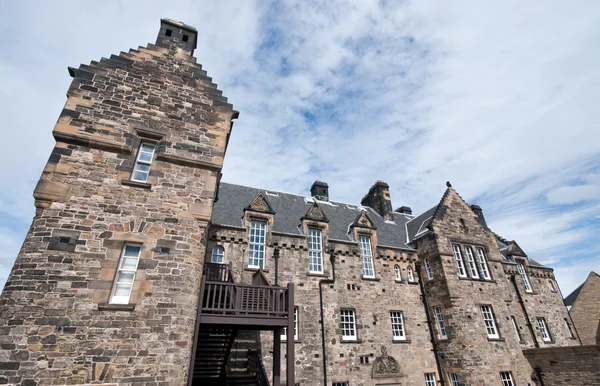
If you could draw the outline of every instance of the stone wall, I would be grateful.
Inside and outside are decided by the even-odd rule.
[[[596,345],[600,344],[600,276],[593,272],[591,272],[575,302],[570,310],[571,317],[581,340],[582,344],[587,345]]]
[[[525,350],[524,354],[530,365],[534,370],[531,378],[536,380],[535,384],[546,386],[587,386],[600,384],[600,347],[587,345],[586,346],[566,347],[559,347],[532,349]],[[542,382],[540,382],[538,373],[541,373]]]
[[[212,205],[232,118],[237,115],[192,56],[190,45],[162,35],[161,46],[150,45],[70,70],[74,79],[67,94],[68,99],[53,132],[56,144],[34,192],[36,214],[0,299],[0,383],[28,385],[107,383],[146,385],[185,385],[189,365],[203,259],[206,246],[205,230],[211,217]],[[125,242],[141,245],[142,250],[129,305],[108,304],[122,249]],[[141,141],[155,144],[156,148],[148,182],[144,183],[129,180]],[[191,35],[195,41],[195,29],[165,19],[162,26]]]

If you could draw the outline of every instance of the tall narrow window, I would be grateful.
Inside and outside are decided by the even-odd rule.
[[[309,228],[308,231],[309,253],[309,271],[312,273],[323,273],[323,262],[322,239],[322,233],[320,229]]]
[[[574,338],[575,337],[573,331],[569,322],[567,318],[564,318],[564,323],[567,330],[570,338]]]
[[[406,336],[405,331],[403,320],[403,315],[401,311],[391,311],[390,313],[392,330],[392,334],[393,340],[406,340]]]
[[[371,241],[370,237],[366,236],[359,236],[360,249],[362,258],[362,269],[363,277],[369,278],[373,278],[375,277],[374,273],[372,253]]]
[[[152,162],[155,149],[154,145],[150,143],[142,143],[140,146],[131,178],[131,180],[141,182],[147,182],[149,174],[150,168]]]
[[[435,373],[425,373],[425,385],[428,386],[436,386],[436,382]]]
[[[522,279],[524,286],[526,292],[532,292],[532,289],[526,272],[523,265],[519,263],[517,266],[518,271]]]
[[[224,248],[221,246],[215,246],[212,250],[211,262],[213,263],[217,263],[222,264],[224,261]]]
[[[407,269],[407,274],[409,283],[410,282],[414,282],[414,276],[412,267],[409,266]]]
[[[500,372],[501,382],[502,382],[502,386],[515,386],[514,381],[513,383],[512,373],[510,372]]]
[[[538,317],[537,320],[540,331],[543,341],[548,342],[550,342],[552,339],[546,323],[545,318],[542,317]]]
[[[396,264],[394,267],[395,280],[397,281],[401,281],[402,279],[401,275],[401,271],[399,265]]]
[[[357,340],[356,328],[355,311],[352,309],[341,309],[341,322],[342,340]]]
[[[116,276],[110,301],[113,304],[128,304],[136,273],[141,250],[141,246],[137,245],[125,245],[122,252]]]
[[[481,305],[480,308],[487,332],[488,338],[499,338],[498,330],[497,329],[493,312],[491,305]]]
[[[248,264],[249,268],[264,268],[265,243],[266,241],[266,223],[261,221],[251,221],[250,228]]]
[[[456,373],[448,373],[450,382],[450,386],[460,386],[458,374]]]
[[[469,270],[470,276],[473,278],[479,278],[479,274],[477,268],[474,255],[471,246],[465,246],[465,253],[467,258],[467,262]]]
[[[491,277],[487,264],[484,251],[482,247],[477,247],[476,249],[478,257],[479,267],[482,275],[486,280],[490,280],[492,278]]]
[[[433,307],[433,308],[436,325],[438,330],[439,338],[440,340],[444,340],[448,338],[445,327],[444,322],[444,320],[441,307],[439,306],[438,306]]]
[[[466,277],[466,273],[464,264],[462,256],[459,245],[455,244],[452,244],[453,251],[455,258],[458,270],[458,273],[460,277]]]
[[[515,331],[515,333],[519,342],[523,341],[517,324],[515,316],[511,316],[511,320],[513,327]]]
[[[424,259],[424,264],[426,272],[427,278],[428,280],[432,280],[433,278],[433,276],[430,264],[428,260],[429,259]]]
[[[554,280],[552,279],[551,279],[548,281],[550,289],[552,292],[557,292],[556,284]]]
[[[294,307],[294,340],[298,340],[299,339],[299,335],[298,312],[298,307]],[[283,327],[281,335],[281,340],[287,340],[287,327]]]

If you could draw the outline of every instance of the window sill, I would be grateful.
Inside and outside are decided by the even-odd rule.
[[[543,340],[541,341],[545,344],[554,344],[557,343],[553,340]]]
[[[130,180],[121,180],[121,184],[127,186],[136,187],[146,189],[151,189],[152,185],[148,183],[141,182]]]
[[[245,266],[244,271],[256,272],[260,270],[261,268],[246,267]],[[270,271],[266,269],[264,269],[263,267],[262,272],[267,273],[271,272]]]
[[[373,277],[367,277],[361,276],[361,279],[367,281],[372,281],[379,282],[380,280],[379,278]]]
[[[472,281],[490,283],[494,283],[495,285],[496,281],[493,279],[492,279],[473,278],[465,276],[459,276],[459,280],[463,280]]]
[[[110,304],[104,303],[106,304],[98,304],[97,310],[101,311],[134,311],[135,309],[135,305],[133,304]]]
[[[302,343],[302,340],[298,340],[300,339],[296,340],[295,338],[294,342],[295,344],[298,343]],[[282,339],[281,338],[280,343],[287,343],[287,340],[286,339]]]
[[[407,339],[403,340],[392,340],[392,343],[395,344],[410,344],[411,342],[411,340],[410,339]]]
[[[329,277],[329,275],[328,273],[324,273],[310,272],[306,274],[309,277]]]
[[[362,340],[360,339],[356,339],[354,340],[340,340],[340,344],[358,344],[362,343]]]
[[[407,281],[407,284],[413,285],[417,285],[420,283],[417,281]]]
[[[487,337],[488,341],[503,342],[505,341],[505,338],[493,338]]]

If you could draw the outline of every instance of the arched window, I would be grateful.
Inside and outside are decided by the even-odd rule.
[[[401,271],[399,265],[396,264],[394,267],[395,278],[397,282],[402,280],[401,275]]]
[[[409,283],[410,282],[414,282],[414,277],[412,267],[409,266],[407,269],[407,274]]]
[[[211,262],[213,263],[217,263],[222,264],[224,260],[224,248],[221,246],[216,246],[212,249],[212,253]]]

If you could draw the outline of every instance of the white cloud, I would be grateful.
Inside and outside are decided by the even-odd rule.
[[[178,19],[199,28],[197,58],[241,113],[234,127],[223,172],[226,181],[305,194],[316,178],[328,181],[332,198],[356,203],[378,178],[389,182],[395,206],[410,205],[417,213],[436,204],[444,190],[444,182],[449,179],[465,199],[479,203],[496,231],[517,241],[534,258],[562,266],[564,250],[579,251],[582,270],[591,269],[593,237],[599,226],[597,164],[600,157],[600,133],[596,105],[600,97],[600,73],[595,69],[600,57],[596,44],[600,37],[600,3],[584,2],[575,7],[564,2],[462,1],[445,4],[437,2],[342,1],[262,2],[241,1],[165,2],[137,2],[39,4],[34,8],[2,5],[4,24],[14,37],[0,44],[0,81],[11,86],[0,90],[0,99],[9,115],[2,132],[9,143],[27,143],[31,151],[26,153],[17,145],[0,154],[0,164],[19,166],[2,170],[3,178],[14,183],[0,187],[0,213],[21,219],[23,233],[33,212],[30,193],[52,146],[50,131],[61,109],[69,82],[65,68],[154,40],[160,16]],[[56,23],[51,15],[68,19],[70,23]]]

